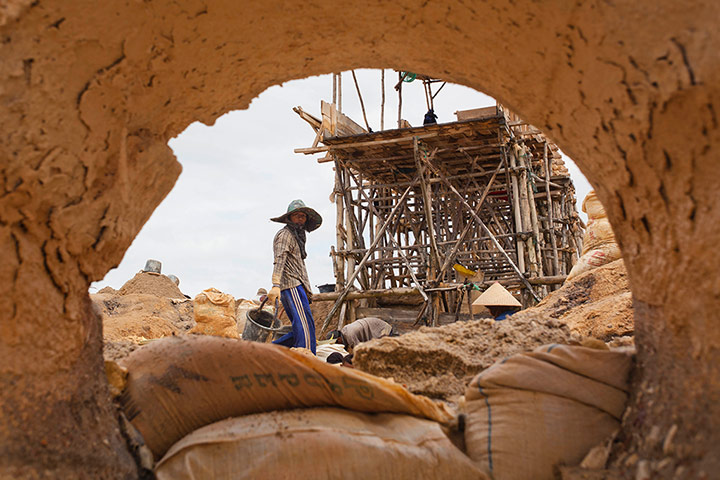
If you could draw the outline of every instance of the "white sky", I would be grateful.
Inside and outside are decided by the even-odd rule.
[[[335,206],[328,200],[334,185],[332,163],[318,164],[316,160],[324,154],[308,156],[294,153],[293,149],[311,146],[315,133],[291,108],[299,106],[312,115],[320,118],[320,100],[332,101],[332,75],[324,75],[290,82],[268,89],[255,99],[247,110],[231,112],[219,118],[212,128],[196,122],[168,143],[184,168],[176,185],[153,214],[126,253],[120,265],[90,287],[91,292],[108,285],[118,289],[152,258],[162,262],[162,273],[176,275],[180,280],[180,290],[193,297],[206,288],[214,287],[238,298],[252,298],[259,287],[271,287],[273,235],[282,225],[268,220],[285,212],[290,201],[299,198],[320,213],[324,220],[321,228],[308,234],[306,263],[312,287],[335,282],[329,252],[335,242]],[[455,121],[454,111],[494,105],[495,101],[490,97],[466,87],[447,84],[434,100],[439,123]],[[380,70],[357,70],[357,76],[371,129],[380,130]],[[403,84],[403,117],[414,126],[420,126],[427,109],[421,81]],[[343,76],[343,112],[364,127],[360,105],[351,74],[347,71]],[[386,69],[385,129],[397,127],[398,99],[393,87],[397,82],[397,73]],[[577,167],[565,156],[580,202],[591,188]]]

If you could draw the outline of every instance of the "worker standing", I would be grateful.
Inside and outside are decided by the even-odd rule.
[[[314,210],[306,206],[302,200],[293,200],[284,215],[270,219],[273,221],[287,224],[275,236],[273,241],[274,261],[272,280],[273,285],[267,296],[268,300],[272,303],[279,297],[292,325],[292,331],[272,343],[289,347],[307,348],[316,354],[315,327],[310,305],[312,295],[304,259],[307,257],[305,245],[307,232],[315,231],[321,224],[323,218]]]

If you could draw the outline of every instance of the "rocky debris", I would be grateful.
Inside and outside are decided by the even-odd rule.
[[[154,295],[159,297],[176,298],[186,298],[172,280],[166,276],[161,274],[141,271],[123,285],[117,293],[120,295],[141,294],[145,294]]]
[[[467,384],[472,377],[497,361],[513,354],[532,349],[543,344],[556,343],[568,343],[571,339],[571,332],[561,321],[529,313],[516,320],[496,322],[486,319],[455,323],[437,328],[423,327],[416,331],[397,337],[386,337],[370,341],[356,348],[353,360],[354,367],[375,375],[393,379],[397,382],[403,384],[412,392],[434,398],[453,401],[463,394]]]

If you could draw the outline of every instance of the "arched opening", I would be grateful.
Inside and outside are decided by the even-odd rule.
[[[529,2],[502,7],[444,2],[419,7],[403,3],[384,6],[320,4],[313,12],[277,3],[258,6],[235,4],[165,6],[138,4],[115,6],[20,4],[4,13],[2,31],[7,69],[2,70],[4,144],[0,239],[6,261],[2,269],[2,399],[1,451],[15,462],[3,468],[18,475],[45,469],[127,472],[128,457],[117,433],[102,377],[98,320],[88,311],[87,286],[117,263],[154,208],[171,188],[180,170],[166,142],[195,120],[211,123],[223,113],[246,105],[268,86],[296,78],[361,66],[414,68],[491,94],[549,133],[582,168],[606,206],[628,265],[635,300],[639,357],[647,389],[636,403],[641,432],[681,425],[676,444],[685,446],[698,439],[716,444],[720,330],[716,328],[717,284],[720,195],[713,183],[719,129],[716,117],[718,62],[710,53],[716,50],[715,6],[646,5],[550,7]],[[680,448],[673,454],[686,457],[699,470],[713,471],[718,463],[716,451],[693,457]],[[68,445],[107,445],[90,457],[67,456]],[[66,433],[43,438],[43,424],[51,417],[64,424]],[[650,442],[640,447],[643,457],[661,458],[662,444]]]

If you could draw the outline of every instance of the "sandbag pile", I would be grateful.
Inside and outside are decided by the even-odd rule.
[[[400,414],[369,414],[334,408],[316,408],[262,413],[224,420],[196,430],[174,445],[157,465],[156,472],[158,480],[198,480],[211,478],[221,480],[300,478],[374,479],[437,478],[487,480],[487,476],[460,450],[452,444],[439,425],[431,421]]]
[[[581,256],[568,275],[567,281],[580,274],[602,265],[612,262],[621,258],[621,253],[604,208],[597,197],[594,190],[591,190],[583,201],[582,210],[588,214],[588,221],[585,233],[583,237],[583,248]]]
[[[630,353],[563,345],[551,345],[538,348],[531,352],[516,355],[491,367],[477,376],[467,388],[465,409],[467,413],[465,439],[468,455],[494,478],[506,480],[554,480],[554,467],[559,464],[578,465],[590,449],[618,429],[628,396],[628,377],[632,361]]]
[[[189,333],[218,336],[232,338],[239,338],[238,330],[235,317],[235,300],[233,296],[222,292],[214,288],[210,288],[203,291],[194,298],[194,317],[197,325],[191,329]]]
[[[318,407],[338,407],[361,412],[398,413],[448,423],[455,417],[446,407],[427,398],[413,395],[399,385],[352,369],[339,368],[308,356],[274,345],[240,341],[212,336],[183,336],[155,341],[134,352],[120,363],[128,372],[127,386],[120,399],[127,417],[143,436],[147,445],[156,457],[160,458],[172,445],[191,432],[201,427],[228,418],[278,410]]]

